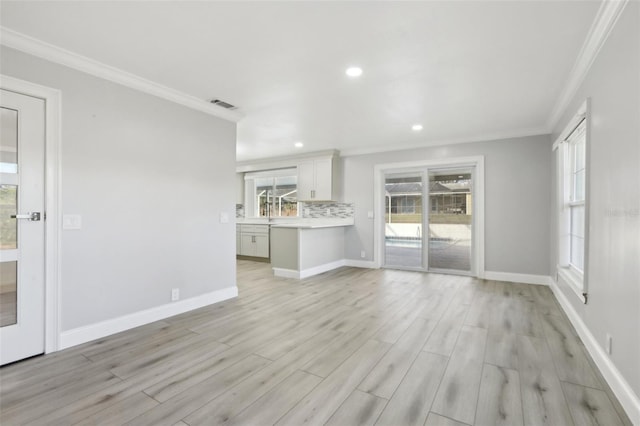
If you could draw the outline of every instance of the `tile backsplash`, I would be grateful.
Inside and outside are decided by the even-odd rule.
[[[354,203],[345,203],[329,202],[315,203],[301,202],[300,205],[301,217],[304,218],[352,218],[354,215]]]
[[[353,218],[354,214],[354,203],[323,202],[319,203],[315,202],[300,202],[300,217],[305,219],[310,218],[338,218],[340,219]],[[243,204],[236,204],[236,218],[245,218],[245,209]]]

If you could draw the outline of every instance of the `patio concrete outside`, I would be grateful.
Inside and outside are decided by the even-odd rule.
[[[471,239],[458,239],[460,240],[438,241],[432,241],[430,245],[429,258],[429,268],[466,271],[470,271],[471,245]],[[422,249],[418,246],[411,246],[400,244],[393,242],[385,242],[385,265],[389,266],[408,267],[422,267]]]

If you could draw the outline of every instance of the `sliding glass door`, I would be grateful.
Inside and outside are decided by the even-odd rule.
[[[423,227],[423,173],[414,173],[412,174],[390,174],[385,176],[385,266],[410,269],[423,269]]]
[[[428,260],[429,270],[455,271],[471,273],[471,265],[473,210],[472,170],[468,169],[452,170],[448,169],[440,170],[430,169],[429,174],[429,213],[428,218],[429,240],[429,246]]]
[[[385,227],[384,232],[384,266],[390,268],[417,270],[463,274],[472,274],[473,268],[472,256],[473,238],[473,183],[474,167],[460,168],[440,167],[423,169],[409,172],[395,171],[384,174]]]

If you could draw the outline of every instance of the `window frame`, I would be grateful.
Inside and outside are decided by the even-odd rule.
[[[586,100],[553,145],[557,160],[557,178],[558,244],[556,281],[561,277],[581,300],[586,304],[588,295],[587,288],[588,255],[589,191],[589,147],[590,101]],[[573,214],[576,207],[582,207],[584,211],[582,235],[583,240],[582,249],[582,271],[579,265],[574,264],[572,256],[576,248],[573,244],[574,231]],[[584,168],[576,171],[576,162],[577,148],[580,143],[584,143]],[[577,194],[576,189],[576,175],[582,171],[584,175],[583,194]]]
[[[568,265],[570,270],[582,281],[584,274],[584,235],[586,227],[583,220],[582,238],[583,240],[583,251],[582,255],[583,261],[582,269],[577,265],[573,263],[573,256],[574,250],[573,239],[576,235],[574,233],[573,213],[575,208],[580,207],[586,210],[586,191],[583,185],[582,194],[577,194],[576,177],[583,170],[586,178],[586,118],[579,123],[577,128],[567,137],[566,143],[566,147],[569,157],[569,162],[568,177],[570,180],[568,197],[565,201],[566,206],[569,210],[568,214],[569,222],[569,261]],[[578,144],[584,144],[583,151],[584,156],[583,161],[583,168],[577,171]]]
[[[270,215],[260,216],[260,203],[256,201],[256,179],[271,179],[273,191],[275,192],[276,184],[278,178],[287,177],[294,177],[296,181],[296,190],[298,185],[297,180],[297,168],[286,168],[284,169],[279,169],[245,173],[245,195],[244,199],[245,203],[245,211],[251,216],[247,216],[254,219],[261,218],[267,219],[268,218],[300,218],[300,202],[297,201],[296,216],[276,216]]]

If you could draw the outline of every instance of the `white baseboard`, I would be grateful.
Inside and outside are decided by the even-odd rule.
[[[272,267],[274,275],[278,277],[287,278],[300,279],[300,271],[289,269],[282,268],[278,268]]]
[[[525,274],[517,273],[500,272],[492,271],[485,271],[484,275],[484,279],[488,280],[503,281],[521,283],[527,284],[544,285],[550,285],[552,280],[550,276],[542,275]]]
[[[306,278],[326,272],[346,265],[344,258],[336,261],[320,265],[310,268],[298,271],[298,270],[287,269],[281,268],[273,268],[274,275],[280,277],[287,278],[302,279]]]
[[[59,339],[59,350],[74,346],[130,329],[186,312],[235,297],[239,294],[236,285],[195,297],[159,306],[153,308],[112,319],[62,332]]]
[[[619,371],[578,314],[565,295],[560,289],[555,281],[551,280],[550,287],[559,303],[573,325],[589,353],[634,425],[640,425],[640,399]]]
[[[361,268],[377,269],[378,267],[374,261],[367,261],[351,259],[345,259],[345,266]]]
[[[345,266],[345,259],[341,259],[336,261],[320,265],[300,271],[300,278],[306,278],[312,276]]]

